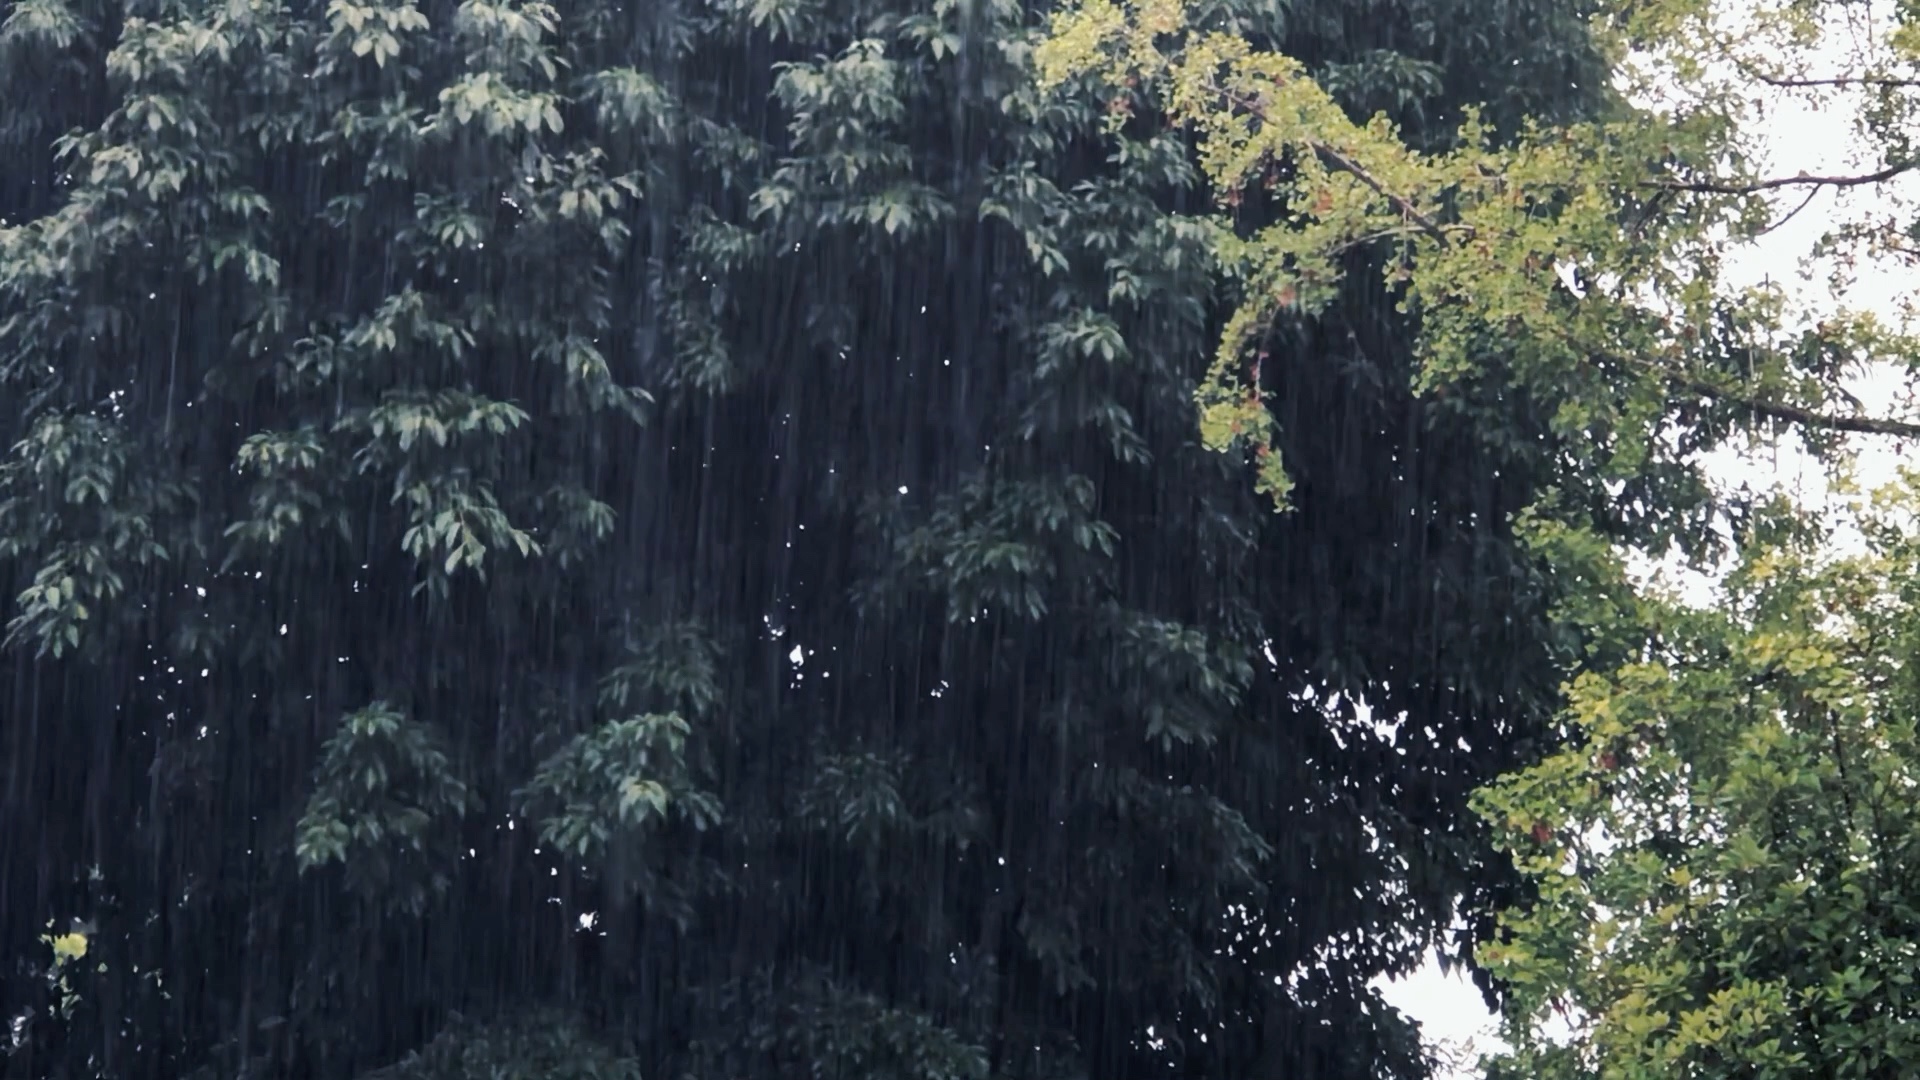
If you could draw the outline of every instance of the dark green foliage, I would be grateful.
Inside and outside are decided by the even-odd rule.
[[[642,1075],[632,1059],[620,1055],[580,1030],[577,1020],[569,1016],[536,1010],[533,1015],[482,1024],[455,1017],[432,1041],[395,1064],[369,1073],[366,1080],[639,1080]]]
[[[450,861],[459,857],[448,836],[469,807],[468,786],[454,773],[440,734],[380,703],[349,714],[326,742],[304,813],[295,826],[295,856],[304,869],[337,862],[343,866],[346,886],[377,902],[390,902],[419,915],[430,896],[444,891],[450,883]],[[400,863],[440,863],[423,875],[414,868],[397,871]]]
[[[1364,987],[1440,938],[1458,897],[1495,888],[1464,798],[1515,757],[1551,709],[1556,676],[1539,582],[1506,528],[1555,460],[1543,421],[1498,398],[1440,410],[1410,398],[1404,327],[1371,285],[1275,346],[1267,371],[1297,509],[1276,516],[1238,463],[1200,450],[1191,398],[1220,315],[1185,146],[1146,123],[1106,141],[1094,105],[1037,98],[1024,77],[1037,17],[1010,0],[673,0],[620,4],[32,0],[0,6],[7,169],[0,177],[0,582],[17,601],[0,670],[1,1001],[34,1008],[6,1076],[351,1076],[410,1057],[383,1075],[926,1080],[1421,1075],[1412,1029]],[[1410,73],[1391,101],[1413,125],[1486,97],[1503,118],[1562,99],[1583,57],[1575,21],[1554,2],[1353,4],[1291,4],[1275,32],[1372,106],[1388,69]],[[72,1010],[55,1016],[46,921],[95,920]],[[1357,700],[1402,723],[1392,746],[1356,718]]]

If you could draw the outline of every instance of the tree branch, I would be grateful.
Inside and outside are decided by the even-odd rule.
[[[1783,403],[1766,401],[1737,394],[1712,383],[1692,377],[1673,374],[1668,377],[1678,387],[1723,403],[1748,410],[1758,415],[1828,431],[1907,438],[1920,438],[1920,424],[1864,415],[1834,415]]]
[[[1384,183],[1351,157],[1329,144],[1315,140],[1307,140],[1307,145],[1323,162],[1354,177],[1387,201],[1409,221],[1444,247],[1449,243],[1448,230],[1432,217],[1421,210],[1407,197],[1388,189]],[[1272,125],[1264,102],[1232,91],[1214,82],[1208,86],[1208,91],[1219,94],[1231,104],[1243,109],[1264,124]]]
[[[1885,76],[1840,76],[1820,78],[1800,78],[1772,77],[1754,73],[1754,77],[1761,82],[1778,88],[1807,88],[1861,86],[1885,88],[1907,88],[1920,87],[1920,79]]]
[[[1800,213],[1807,208],[1822,189],[1818,187],[1812,187],[1807,192],[1806,196],[1793,210],[1759,230],[1756,236],[1764,236],[1785,225]]]
[[[1444,246],[1449,242],[1446,230],[1436,221],[1413,205],[1409,199],[1390,191],[1376,178],[1356,162],[1328,144],[1310,141],[1310,146],[1323,160],[1355,177],[1386,200],[1423,231]]]
[[[1835,176],[1818,176],[1805,173],[1742,184],[1708,181],[1695,182],[1672,180],[1650,181],[1643,186],[1671,190],[1715,194],[1741,195],[1801,186],[1846,188],[1882,183],[1920,167],[1920,160],[1894,163],[1873,173]]]
[[[1756,69],[1752,63],[1736,57],[1733,61],[1743,74],[1761,83],[1778,88],[1858,87],[1899,88],[1920,87],[1920,78],[1876,75],[1843,75],[1823,77],[1800,77],[1771,75]]]

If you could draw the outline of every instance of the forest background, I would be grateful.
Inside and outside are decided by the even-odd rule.
[[[1910,1055],[1915,878],[1912,485],[1825,509],[1710,482],[1714,455],[1794,439],[1845,494],[1851,437],[1910,438],[1903,326],[1728,278],[1726,263],[1811,193],[1869,193],[1814,246],[1828,268],[1907,259],[1915,231],[1888,186],[1909,171],[1916,29],[1899,5],[1496,2],[1097,2],[1038,10],[1010,0],[673,0],[657,4],[18,0],[0,8],[0,389],[0,575],[15,605],[1,662],[0,933],[9,1076],[1113,1078],[1430,1075],[1435,1055],[1378,987],[1440,953],[1501,1006],[1508,1051],[1481,1067],[1497,1076],[1893,1076]],[[1855,172],[1770,171],[1754,89],[1829,95],[1870,156]],[[1715,606],[1681,603],[1632,570],[1666,558],[1724,583]],[[1849,387],[1869,369],[1890,389],[1869,408]]]

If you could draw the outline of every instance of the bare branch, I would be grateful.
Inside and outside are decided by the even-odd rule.
[[[1920,161],[1907,161],[1892,164],[1873,173],[1835,176],[1818,176],[1804,173],[1741,184],[1711,181],[1687,181],[1671,180],[1651,181],[1642,186],[1671,190],[1715,194],[1741,195],[1801,186],[1845,188],[1882,183],[1919,168]]]
[[[1907,88],[1920,87],[1920,79],[1885,76],[1839,76],[1820,78],[1799,78],[1775,77],[1753,74],[1758,81],[1779,88],[1859,87],[1894,88]]]
[[[1736,57],[1734,63],[1744,75],[1766,85],[1787,89],[1867,87],[1894,89],[1920,87],[1920,78],[1878,75],[1840,75],[1824,77],[1800,77],[1772,75],[1756,68],[1752,62]]]
[[[1834,415],[1792,405],[1749,397],[1697,378],[1673,374],[1668,377],[1678,387],[1729,405],[1748,410],[1758,415],[1828,431],[1907,438],[1920,438],[1920,424],[1879,417],[1860,415]]]

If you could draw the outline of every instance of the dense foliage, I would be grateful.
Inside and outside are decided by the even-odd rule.
[[[16,1021],[5,1072],[22,1077],[406,1076],[1027,1078],[1421,1076],[1414,1031],[1370,990],[1512,881],[1485,861],[1467,793],[1520,759],[1552,710],[1566,644],[1549,631],[1550,589],[1510,523],[1586,435],[1493,383],[1436,403],[1415,398],[1413,333],[1377,274],[1356,274],[1270,340],[1263,368],[1292,510],[1277,515],[1237,460],[1202,446],[1195,396],[1232,305],[1192,143],[1150,113],[1113,125],[1101,101],[1030,78],[1044,24],[1014,0],[425,1],[15,0],[0,6],[0,442],[0,585],[15,601],[0,669],[0,997]],[[1298,60],[1356,114],[1391,108],[1408,137],[1444,147],[1469,103],[1500,130],[1577,115],[1601,80],[1584,25],[1556,0],[1213,5]]]
[[[1726,584],[1727,604],[1709,611],[1649,596],[1622,613],[1622,625],[1647,626],[1653,644],[1639,662],[1582,675],[1571,688],[1574,745],[1488,788],[1479,800],[1521,869],[1540,885],[1537,903],[1511,913],[1481,955],[1513,990],[1506,1026],[1514,1047],[1492,1074],[1504,1077],[1873,1077],[1904,1075],[1915,1052],[1912,1006],[1920,927],[1915,884],[1920,832],[1916,811],[1915,651],[1920,591],[1913,474],[1853,511],[1821,523],[1782,506],[1770,527],[1756,531]],[[1836,556],[1817,524],[1857,529],[1861,551]]]

